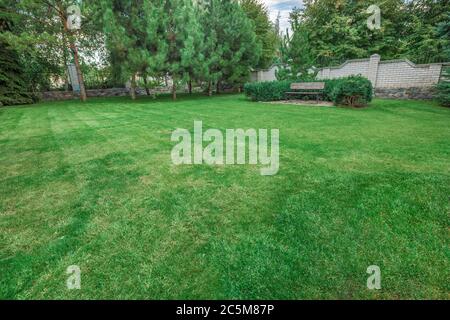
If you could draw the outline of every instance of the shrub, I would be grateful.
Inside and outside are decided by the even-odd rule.
[[[373,94],[373,90],[371,82],[367,79],[361,76],[351,76],[351,77],[336,79],[335,82],[329,82],[328,86],[333,86],[331,93],[332,100],[335,104],[352,106],[353,107],[361,107],[367,105],[372,99]]]
[[[338,83],[339,83],[344,80],[342,79],[344,78],[339,78],[337,79],[331,79],[323,80],[323,82],[325,82],[324,96],[324,100],[327,101],[333,101],[333,92]]]
[[[286,94],[284,94],[290,90],[291,81],[270,81],[265,82],[258,82],[246,83],[244,86],[244,91],[246,95],[255,101],[273,101],[282,100],[286,99]]]
[[[444,72],[444,76],[443,81],[439,83],[436,87],[437,94],[436,97],[440,104],[447,107],[450,107],[450,70],[448,69]]]

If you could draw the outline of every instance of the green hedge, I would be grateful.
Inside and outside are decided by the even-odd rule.
[[[333,98],[333,92],[336,87],[339,83],[343,81],[343,78],[337,78],[339,79],[334,79],[324,80],[325,84],[324,96],[324,100],[332,102],[334,101]]]
[[[286,80],[282,81],[274,81],[245,83],[244,87],[244,91],[246,95],[255,101],[271,101],[286,100],[286,92],[290,91],[291,81]]]
[[[317,82],[325,82],[324,99],[326,101],[331,101],[337,104],[348,104],[354,106],[359,106],[364,105],[371,101],[372,99],[373,90],[371,82],[366,78],[359,76],[352,76],[343,78],[324,80],[317,80]],[[285,93],[290,91],[290,85],[295,81],[283,81],[257,82],[248,83],[244,85],[244,93],[254,101],[271,101],[286,100],[287,98]]]

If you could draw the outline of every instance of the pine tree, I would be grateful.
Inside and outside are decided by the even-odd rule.
[[[450,69],[448,66],[443,72],[442,78],[440,83],[436,86],[437,92],[437,98],[441,105],[445,106],[450,107]],[[437,32],[441,39],[443,39],[444,47],[444,53],[445,51],[447,61],[450,61],[450,14],[447,14],[447,20],[439,24],[437,28]]]
[[[132,22],[137,12],[132,9],[143,5],[140,1],[123,1],[101,0],[101,8],[104,13],[102,18],[104,22],[104,32],[106,36],[106,42],[107,46],[110,51],[111,58],[114,63],[114,69],[116,77],[122,81],[131,80],[130,95],[133,100],[136,99],[135,91],[136,85],[136,74],[139,68],[136,62],[137,58],[136,50],[137,48],[137,30],[134,28],[137,23],[133,25]]]
[[[265,69],[271,66],[274,60],[276,49],[278,31],[274,26],[270,20],[268,10],[261,0],[241,0],[240,4],[247,16],[252,21],[256,35],[257,42],[258,42],[262,49],[261,56],[257,64],[253,67],[257,69]],[[278,30],[279,28],[279,19],[278,21]]]
[[[193,39],[193,46],[194,54],[190,63],[187,69],[189,94],[193,93],[192,92],[192,81],[202,81],[204,78],[204,76],[207,72],[207,63],[205,55],[205,40],[207,41],[204,36],[204,29],[201,24],[202,22],[202,16],[204,12],[204,8],[200,1],[193,4],[193,12],[188,25],[189,31]]]
[[[275,33],[278,39],[279,37],[280,39],[281,33],[280,26],[281,14],[279,10],[277,16],[277,18],[276,19],[274,29],[275,27]]]
[[[32,98],[29,92],[29,88],[25,81],[25,76],[23,66],[21,65],[19,57],[16,51],[10,47],[8,42],[2,37],[0,37],[0,106],[5,105],[25,104],[32,103]],[[10,28],[12,22],[6,13],[6,8],[0,5],[0,12],[3,12],[0,16],[0,33],[9,32],[11,27]]]
[[[305,80],[311,80],[315,79],[315,74],[310,73],[315,63],[315,58],[313,55],[313,45],[312,45],[309,37],[309,33],[307,29],[301,26],[296,29],[293,35],[293,39],[290,48],[290,55],[292,59],[292,67],[295,73]]]
[[[230,0],[203,0],[198,2],[202,10],[201,21],[202,31],[204,39],[203,44],[204,69],[203,80],[207,82],[208,87],[207,91],[208,95],[212,95],[212,84],[216,83],[216,92],[220,91],[222,81],[231,85],[235,85],[247,81],[252,67],[258,64],[261,53],[261,43],[258,43],[252,22],[247,16],[238,2]]]
[[[130,91],[130,95],[132,99],[136,99],[136,78],[140,74],[146,77],[149,74],[156,73],[160,68],[166,56],[167,51],[161,38],[163,30],[161,24],[161,17],[163,13],[162,1],[132,0],[101,0],[101,7],[103,11],[103,23],[107,46],[110,52],[111,59],[114,63],[114,68],[116,76],[123,81],[129,80],[131,84]]]
[[[221,75],[217,83],[217,91],[220,90],[221,81],[225,81],[232,86],[247,81],[252,67],[258,64],[262,51],[261,44],[257,42],[256,35],[251,21],[237,2],[229,0],[220,0],[221,21],[220,29],[216,30],[218,37],[218,42],[222,44],[221,49],[221,58],[219,64],[221,71]]]
[[[302,17],[302,12],[298,9],[295,8],[290,14],[291,33],[288,29],[282,39],[280,51],[281,53],[281,59],[283,64],[277,73],[277,78],[280,80],[290,79],[291,80],[297,80],[301,79],[306,81],[314,79],[315,77],[309,73],[315,63],[315,59],[312,53],[313,51],[313,47],[310,42],[308,29],[301,23]]]
[[[200,64],[203,59],[200,54],[199,49],[202,45],[201,29],[198,22],[192,2],[188,0],[163,0],[162,24],[165,37],[161,38],[166,42],[162,46],[168,50],[163,65],[163,69],[172,79],[173,84],[172,89],[172,96],[174,100],[177,98],[177,87],[179,83],[188,82],[194,77],[196,68]]]
[[[450,107],[450,68],[447,68],[443,73],[441,82],[436,86],[437,92],[436,98],[443,106]]]
[[[204,61],[200,78],[207,83],[207,94],[211,97],[213,84],[222,76],[220,64],[223,50],[223,43],[219,41],[218,36],[222,28],[222,21],[221,0],[204,0],[198,3],[201,9],[200,19],[201,31],[203,37],[203,43],[202,54]]]

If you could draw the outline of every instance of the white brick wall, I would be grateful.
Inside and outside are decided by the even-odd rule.
[[[272,81],[277,80],[276,77],[276,70],[278,70],[278,66],[275,65],[270,68],[266,70],[260,70],[251,72],[250,81],[253,82],[268,81]]]
[[[365,77],[368,77],[369,59],[365,59],[363,60],[358,60],[348,61],[341,66],[337,67],[324,68],[320,70],[317,76],[318,79],[329,79],[349,76],[352,75],[357,75],[359,74]]]
[[[339,66],[320,69],[316,79],[329,79],[353,75],[361,75],[368,78],[373,84],[375,88],[401,88],[424,87],[430,87],[438,83],[440,77],[443,64],[438,64],[416,65],[406,59],[398,60],[380,61],[380,55],[374,55],[369,58],[371,59],[350,60]]]

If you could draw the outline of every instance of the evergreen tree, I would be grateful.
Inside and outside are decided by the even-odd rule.
[[[201,32],[203,36],[203,41],[202,54],[204,63],[202,65],[201,74],[200,79],[207,83],[207,94],[211,97],[213,83],[218,82],[222,75],[221,68],[221,62],[223,50],[223,42],[219,41],[218,37],[222,34],[221,31],[223,24],[222,0],[204,0],[199,2],[200,12],[200,20]]]
[[[442,78],[440,83],[436,86],[437,92],[436,98],[443,106],[450,107],[450,68],[446,68],[443,73]]]
[[[277,18],[276,19],[274,29],[275,27],[275,33],[278,38],[280,38],[281,34],[280,26],[281,14],[279,10],[277,16]]]
[[[2,37],[0,37],[0,106],[5,105],[24,104],[31,103],[32,99],[27,85],[25,81],[25,74],[18,55],[16,51],[10,47],[8,42]],[[6,13],[6,9],[2,4],[0,7],[0,34],[11,30],[11,26],[12,22],[10,18]]]
[[[193,81],[199,82],[203,81],[208,69],[208,66],[205,54],[205,41],[210,40],[205,38],[205,30],[202,24],[203,20],[204,8],[202,5],[201,1],[200,1],[193,4],[193,15],[190,20],[188,26],[188,32],[191,33],[194,53],[190,62],[187,68],[188,86],[188,90],[191,95],[192,91],[192,85]]]
[[[404,56],[417,63],[443,62],[447,62],[448,58],[445,49],[446,43],[448,43],[448,39],[439,35],[439,26],[445,24],[448,19],[450,8],[450,1],[446,0],[415,0],[413,1],[406,1],[405,6],[405,11],[407,14],[407,18],[405,22],[405,45],[402,52]]]
[[[7,43],[0,39],[0,106],[5,105],[23,104],[32,103],[32,98],[30,93],[28,92],[29,88],[25,81],[24,69],[20,63],[17,53],[9,47]]]
[[[315,74],[310,74],[311,70],[315,63],[315,58],[313,55],[313,47],[311,44],[308,30],[302,22],[302,11],[294,8],[294,9],[290,14],[290,22],[292,37],[288,29],[283,37],[280,50],[281,54],[281,60],[282,64],[277,73],[277,79],[282,80],[288,79],[295,80],[311,80],[315,78]]]
[[[444,106],[450,107],[450,69],[448,66],[443,72],[442,78],[440,83],[436,86],[437,92],[437,98],[440,103]],[[446,56],[447,61],[450,61],[450,14],[447,14],[447,19],[443,22],[438,25],[437,32],[440,37],[444,42],[444,52]]]
[[[201,55],[202,39],[201,31],[192,2],[188,0],[163,0],[162,24],[164,32],[164,37],[160,38],[165,42],[161,45],[168,50],[161,68],[172,78],[173,85],[172,88],[172,96],[174,100],[177,98],[177,88],[178,84],[188,82],[194,78],[198,66],[200,66],[203,59]]]
[[[262,44],[257,41],[254,26],[238,2],[230,0],[203,0],[198,2],[202,12],[200,20],[201,29],[203,34],[203,71],[202,79],[207,82],[208,87],[207,91],[208,95],[212,95],[212,84],[216,83],[216,92],[220,91],[221,83],[226,82],[231,85],[235,85],[247,81],[252,67],[257,66],[260,58]]]
[[[258,64],[262,49],[261,44],[257,42],[256,35],[251,21],[237,2],[229,0],[222,0],[219,7],[221,12],[221,17],[219,25],[220,29],[216,30],[217,36],[217,41],[221,44],[219,65],[221,72],[220,76],[217,81],[217,91],[220,91],[221,81],[225,81],[232,86],[247,81],[252,67]]]
[[[167,51],[162,40],[161,16],[163,12],[162,1],[134,0],[101,0],[101,6],[103,13],[103,22],[106,39],[107,47],[110,51],[111,60],[113,61],[115,73],[117,78],[123,81],[130,81],[130,95],[132,99],[136,99],[136,78],[139,74],[147,77],[148,74],[155,73],[160,69],[166,55]]]
[[[251,19],[253,23],[257,41],[262,49],[260,58],[257,64],[253,67],[257,69],[265,69],[271,66],[274,60],[276,50],[277,38],[277,31],[270,20],[268,11],[264,4],[259,0],[241,0],[241,6],[249,19]]]
[[[203,61],[203,57],[201,51],[203,40],[201,30],[192,1],[186,0],[164,0],[161,13],[161,19],[162,35],[159,45],[167,52],[164,56],[164,61],[161,66],[163,71],[169,75],[172,79],[172,97],[175,101],[177,97],[177,86],[182,83],[187,83],[199,75]]]
[[[437,31],[438,35],[442,41],[443,45],[443,50],[445,57],[446,62],[450,62],[450,13],[448,13],[445,20],[438,24]]]

